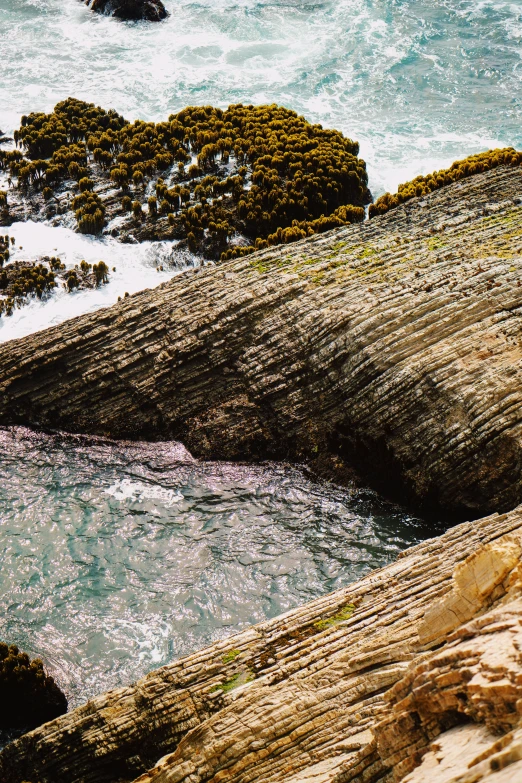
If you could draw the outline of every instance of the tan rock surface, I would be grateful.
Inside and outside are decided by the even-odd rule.
[[[495,665],[487,609],[503,601],[514,601],[519,583],[519,561],[512,558],[522,537],[522,509],[451,528],[444,536],[419,544],[390,565],[345,588],[155,671],[131,687],[103,694],[77,710],[22,737],[0,753],[0,780],[4,783],[96,783],[137,780],[141,783],[222,783],[326,783],[391,781],[389,759],[397,757],[397,769],[405,762],[400,752],[411,749],[411,732],[404,737],[387,729],[390,710],[401,709],[401,720],[411,720],[410,712],[399,703],[408,697],[412,662],[422,661],[420,672],[427,680],[444,665],[444,647],[431,659],[428,652],[444,642],[444,636],[423,642],[418,635],[432,606],[445,606],[463,586],[473,596],[475,611],[487,618],[477,620],[483,653],[478,661],[465,658],[469,632],[455,631],[452,656],[473,675],[481,676]],[[516,726],[505,710],[495,713],[491,687],[471,698],[472,681],[465,678],[454,687],[447,685],[448,699],[460,705],[458,694],[467,687],[475,711],[469,717],[484,721],[489,732]],[[499,682],[505,704],[514,704],[515,603],[502,607],[511,657]],[[422,726],[413,741],[421,763],[421,752],[431,740]],[[380,720],[383,726],[377,747],[372,730]],[[384,696],[394,685],[397,705]],[[494,576],[482,565],[494,563]],[[433,706],[434,722],[440,717]]]
[[[393,770],[392,780],[407,783],[476,783],[483,780],[521,781],[522,767],[522,602],[520,598],[505,603],[505,596],[502,605],[486,613],[454,632],[443,649],[417,664],[393,687],[387,697],[392,706],[386,717],[375,729],[378,752],[385,765]],[[520,593],[521,583],[518,579],[507,594]],[[496,777],[501,769],[504,775]]]
[[[112,307],[0,347],[0,424],[25,423],[100,434],[181,440],[197,456],[219,458],[280,457],[307,461],[338,475],[346,463],[362,468],[377,486],[418,504],[424,512],[433,513],[438,506],[464,518],[510,509],[522,501],[522,169],[497,169],[442,189],[421,200],[411,201],[384,216],[288,246],[272,249],[214,268],[188,272],[156,289],[137,294]]]

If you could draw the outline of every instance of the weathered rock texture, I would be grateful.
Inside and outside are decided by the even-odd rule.
[[[160,21],[164,19],[169,15],[164,6],[161,0],[85,0],[86,4],[94,11],[106,15],[115,17],[124,20],[135,21],[139,20],[152,21]]]
[[[474,721],[473,754],[496,743],[489,756],[496,759],[510,746],[515,760],[520,736],[508,734],[520,721],[522,655],[520,651],[522,607],[520,600],[522,535],[522,509],[461,525],[406,552],[397,562],[339,591],[238,634],[148,675],[135,685],[99,696],[84,706],[20,738],[0,753],[0,781],[10,783],[32,780],[44,783],[98,783],[136,780],[140,783],[373,783],[397,780],[417,764],[419,771],[437,751],[429,748],[435,738],[454,749],[448,733],[465,720]],[[462,619],[477,618],[474,623],[458,631]],[[449,631],[454,641],[442,648]]]
[[[443,626],[449,623],[454,625],[461,609],[466,615],[479,614],[477,618],[449,635],[447,645],[411,668],[405,677],[394,686],[386,697],[391,706],[386,717],[374,730],[378,752],[385,766],[393,770],[392,780],[410,783],[475,783],[490,778],[503,783],[522,780],[522,601],[520,597],[522,584],[521,535],[508,535],[482,549],[457,569],[454,592],[437,604],[436,613]],[[499,607],[481,615],[483,594],[486,589],[491,597],[503,594]],[[441,630],[441,624],[429,611],[423,619],[431,634]],[[461,584],[464,571],[466,585]],[[424,636],[419,628],[419,639]],[[497,584],[502,584],[499,594]]]
[[[111,307],[0,347],[0,424],[30,424],[103,435],[181,440],[196,456],[229,459],[276,457],[340,466],[344,460],[363,467],[376,486],[417,504],[425,514],[438,507],[469,517],[512,508],[522,500],[522,169],[497,169],[443,189],[368,222],[214,267],[186,272],[165,285],[134,295]]]

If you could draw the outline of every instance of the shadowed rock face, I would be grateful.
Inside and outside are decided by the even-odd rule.
[[[164,285],[129,297],[118,304],[0,347],[0,424],[28,424],[103,435],[181,440],[197,457],[229,459],[286,458],[328,467],[335,476],[348,463],[362,469],[377,488],[415,504],[425,514],[441,508],[455,516],[476,516],[514,507],[522,498],[522,169],[497,169],[446,188],[370,221],[213,267],[186,272]]]
[[[125,20],[136,21],[134,20],[156,21],[160,21],[164,19],[169,15],[164,6],[161,0],[91,0],[87,0],[87,3],[91,8],[95,12]]]

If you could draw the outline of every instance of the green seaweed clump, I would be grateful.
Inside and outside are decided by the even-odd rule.
[[[411,181],[400,185],[396,194],[385,193],[369,206],[369,218],[382,214],[415,197],[422,197],[441,187],[502,165],[513,166],[522,165],[522,151],[516,151],[512,146],[476,154],[455,162],[447,169],[443,169],[424,176],[418,176]]]
[[[9,243],[9,235],[1,236],[0,234],[0,268],[7,262],[10,256]]]
[[[92,265],[84,261],[68,270],[58,257],[43,257],[40,262],[28,261],[17,261],[4,265],[9,258],[9,236],[0,237],[0,315],[11,316],[15,308],[21,308],[32,297],[42,298],[58,286],[57,276],[61,276],[65,289],[71,292],[77,289],[96,288],[109,282],[109,267],[105,262],[101,261]],[[14,237],[10,240],[14,245]]]
[[[78,228],[81,233],[90,234],[97,234],[101,232],[105,223],[105,207],[97,194],[90,190],[86,190],[72,200],[72,205],[78,224]]]
[[[0,728],[4,729],[21,728],[32,729],[67,712],[67,699],[55,682],[45,671],[42,661],[38,659],[31,660],[27,654],[19,651],[18,647],[0,642]]]
[[[50,292],[56,287],[55,274],[52,266],[41,263],[18,261],[4,265],[9,258],[9,236],[0,237],[0,315],[11,315],[15,307],[21,307],[31,297],[35,296],[41,299],[46,294]],[[10,240],[14,245],[14,237]]]

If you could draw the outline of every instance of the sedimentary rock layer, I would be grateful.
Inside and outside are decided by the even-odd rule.
[[[142,783],[328,783],[375,783],[393,780],[393,765],[399,775],[412,770],[405,762],[415,750],[415,764],[419,764],[432,739],[459,724],[459,718],[483,722],[485,732],[515,728],[519,716],[511,708],[520,697],[518,652],[520,605],[515,603],[520,592],[520,554],[522,550],[522,508],[507,515],[496,515],[459,526],[404,553],[398,561],[341,590],[243,632],[154,672],[132,686],[99,696],[82,707],[22,737],[0,753],[1,783],[22,783],[25,779],[45,783],[97,783],[138,780]],[[505,651],[496,662],[490,658],[492,632],[504,631]],[[499,616],[490,617],[485,612],[507,600],[512,602]],[[483,615],[471,629],[457,631],[461,623]],[[438,650],[452,632],[455,642]],[[468,675],[485,678],[476,687]]]
[[[221,265],[188,271],[164,285],[132,296],[114,306],[0,347],[0,423],[20,423],[114,436],[181,440],[198,457],[230,459],[289,458],[337,468],[349,462],[363,468],[377,487],[415,503],[425,514],[439,507],[466,517],[512,508],[522,500],[522,263],[522,169],[497,169],[442,189],[367,222]]]

